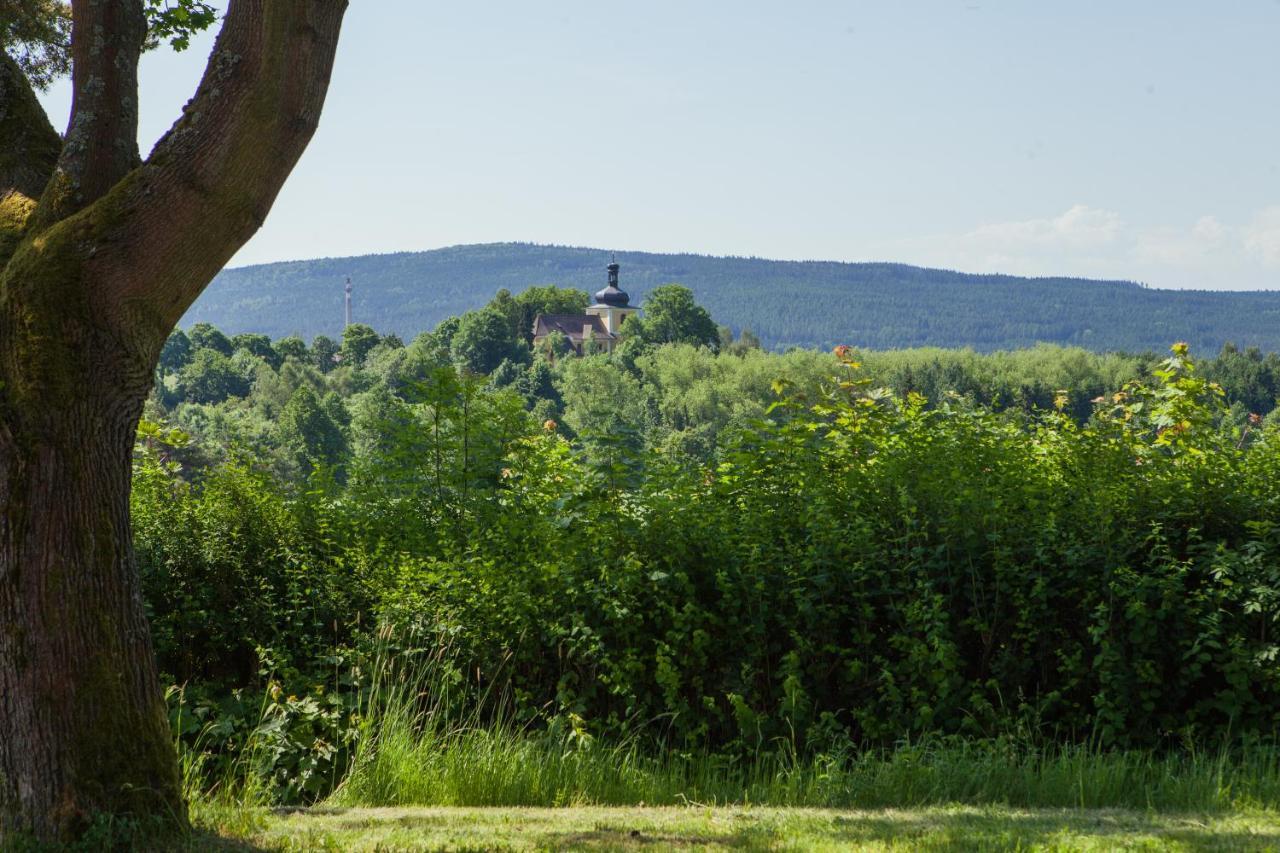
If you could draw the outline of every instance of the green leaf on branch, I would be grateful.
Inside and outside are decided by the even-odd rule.
[[[201,0],[146,0],[148,23],[147,48],[152,49],[166,41],[176,51],[182,51],[188,48],[192,37],[210,27],[217,21],[218,15],[214,8]]]

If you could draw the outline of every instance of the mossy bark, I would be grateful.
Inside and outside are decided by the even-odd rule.
[[[0,198],[11,191],[32,198],[37,198],[44,188],[60,154],[63,142],[52,126],[17,63],[0,50]]]
[[[0,378],[7,390],[23,390],[0,417],[0,833],[26,833],[42,839],[71,840],[99,814],[128,815],[180,829],[185,823],[185,811],[132,550],[128,505],[132,448],[138,419],[149,385],[148,368],[127,355],[73,303],[55,325],[43,329],[39,309],[11,299],[0,317]],[[48,391],[42,405],[10,406],[24,396]]]
[[[147,29],[143,0],[72,0],[73,18],[71,49],[73,64],[71,117],[51,181],[46,185],[33,219],[36,224],[49,224],[68,216],[107,194],[120,179],[139,165],[137,136],[138,114],[138,61],[142,51]]]
[[[186,823],[176,763],[161,697],[133,553],[129,519],[131,455],[136,427],[163,342],[173,326],[222,265],[256,232],[318,125],[347,0],[232,0],[203,80],[180,120],[142,164],[133,146],[140,0],[75,0],[76,31],[93,35],[73,47],[77,86],[75,113],[59,157],[50,157],[50,129],[29,89],[0,54],[0,94],[19,92],[0,103],[0,151],[12,157],[0,157],[0,849],[14,833],[51,841],[70,840],[100,812],[180,829]],[[28,121],[4,121],[18,108],[29,112]]]

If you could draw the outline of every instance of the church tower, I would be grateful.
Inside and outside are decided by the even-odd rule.
[[[615,257],[607,267],[608,275],[608,285],[594,295],[594,303],[586,309],[586,313],[601,318],[610,334],[616,336],[620,331],[623,321],[628,317],[639,312],[640,308],[629,305],[629,295],[618,287],[620,267]]]

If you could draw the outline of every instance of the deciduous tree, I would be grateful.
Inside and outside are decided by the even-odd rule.
[[[283,361],[283,356],[274,349],[268,336],[263,334],[255,333],[242,333],[234,336],[230,341],[233,351],[244,350],[262,359],[274,369],[278,369]]]
[[[294,359],[300,361],[306,360],[307,354],[307,348],[306,343],[298,336],[294,335],[275,341],[274,348],[282,359]]]
[[[636,337],[650,344],[685,343],[708,346],[715,350],[720,344],[719,330],[707,311],[695,302],[692,291],[679,284],[667,284],[654,289],[645,300],[643,317],[629,317],[623,327],[623,335]]]
[[[0,12],[0,254],[0,846],[19,832],[52,841],[73,837],[99,813],[126,814],[182,826],[185,812],[138,581],[129,520],[131,454],[138,420],[164,343],[180,317],[213,276],[260,227],[282,185],[314,133],[324,101],[346,0],[231,0],[202,81],[175,124],[144,160],[137,144],[139,55],[150,42],[188,38],[192,27],[211,20],[208,7],[194,0],[5,0]],[[32,90],[69,64],[74,100],[65,137],[55,131]]]
[[[193,348],[189,337],[180,328],[174,330],[165,343],[159,361],[159,368],[166,373],[175,373],[191,361]]]
[[[343,332],[341,349],[342,363],[356,367],[362,366],[368,354],[381,341],[378,335],[369,325],[356,323],[346,327]]]
[[[452,353],[459,365],[474,373],[487,374],[495,370],[504,359],[523,362],[528,360],[528,348],[513,333],[512,326],[500,312],[490,307],[468,313],[462,317],[451,342]]]
[[[316,368],[323,373],[327,373],[333,369],[339,360],[340,347],[336,341],[326,335],[318,335],[312,340],[311,352]]]
[[[231,356],[234,350],[231,340],[219,329],[207,322],[194,324],[189,334],[193,349],[212,349],[226,356]]]

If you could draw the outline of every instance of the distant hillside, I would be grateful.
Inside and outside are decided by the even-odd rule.
[[[768,347],[800,346],[826,348],[841,343],[880,349],[920,346],[969,347],[984,351],[1027,346],[1040,341],[1079,345],[1096,350],[1163,351],[1172,341],[1187,340],[1201,353],[1216,352],[1225,341],[1280,351],[1280,292],[1219,292],[1154,290],[1130,282],[967,274],[886,263],[791,262],[747,258],[620,252],[622,285],[637,303],[656,285],[675,281],[689,286],[720,324],[754,330]],[[500,287],[516,292],[532,285],[553,284],[593,291],[603,286],[609,253],[605,250],[517,244],[455,246],[433,251],[281,263],[224,270],[184,318],[184,325],[209,320],[228,332],[263,332],[272,336],[338,334],[341,329],[344,278],[349,275],[355,284],[355,320],[408,338],[445,318],[485,304]]]

